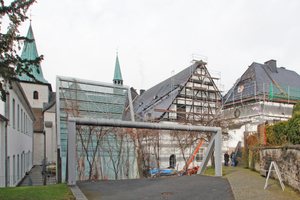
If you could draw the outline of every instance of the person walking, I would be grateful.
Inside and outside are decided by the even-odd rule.
[[[235,164],[235,153],[233,150],[231,154],[230,153],[231,163],[234,168]]]
[[[229,156],[228,152],[225,152],[224,156],[225,166],[228,166]]]

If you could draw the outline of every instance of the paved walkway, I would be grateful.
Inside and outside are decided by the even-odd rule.
[[[262,176],[257,172],[238,166],[239,167],[223,167],[227,178],[221,178],[195,175],[191,176],[141,179],[110,181],[78,181],[76,186],[70,188],[77,200],[92,199],[188,199],[230,199],[242,200],[261,199],[265,200],[270,199],[300,199],[300,195],[294,191],[287,185],[283,191],[278,181],[270,178],[268,182],[268,187],[264,189],[266,178]],[[29,177],[30,177],[32,186],[39,185],[43,185],[42,172],[42,166],[34,166],[24,180],[21,186],[28,186]],[[55,184],[55,177],[48,177],[47,184]]]
[[[263,177],[257,172],[238,166],[239,167],[223,167],[227,178],[222,178],[194,175],[195,176],[176,177],[162,178],[129,180],[107,181],[83,181],[77,182],[76,190],[81,196],[73,195],[79,199],[84,199],[84,195],[89,199],[224,199],[247,200],[266,200],[270,199],[280,200],[282,199],[287,200],[300,199],[300,194],[292,190],[289,186],[285,186],[285,190],[283,191],[278,181],[270,178],[268,182],[268,186],[265,190],[266,177]],[[228,179],[229,184],[226,183]]]
[[[77,181],[77,185],[78,187],[88,199],[115,200],[122,200],[157,199],[195,200],[201,199],[206,200],[231,200],[234,198],[228,181],[226,178],[209,176],[195,175],[190,176],[173,177],[155,178],[146,178],[140,179],[118,180],[94,181]]]
[[[259,173],[244,168],[240,166],[236,167],[224,167],[225,172],[227,178],[230,183],[234,196],[235,200],[245,200],[243,199],[252,200],[260,200],[274,199],[278,200],[282,199],[286,200],[287,199],[300,199],[300,195],[292,190],[290,187],[286,186],[284,192],[282,189],[279,182],[273,179],[269,179],[268,186],[265,190],[264,188],[266,181],[266,177],[262,177]]]

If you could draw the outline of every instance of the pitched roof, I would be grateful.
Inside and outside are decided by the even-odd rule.
[[[140,96],[136,100],[133,105],[135,112],[139,113],[143,115],[146,112],[151,115],[151,118],[159,118],[164,114],[161,112],[154,112],[154,104],[156,109],[168,109],[181,90],[181,86],[183,86],[188,80],[199,64],[195,63],[173,76],[167,79],[147,90]]]
[[[117,54],[115,66],[114,76],[113,80],[119,80],[123,81],[121,73],[119,61],[118,56]]]
[[[33,40],[33,42],[29,42],[25,41],[24,44],[21,56],[22,59],[33,60],[34,60],[39,56],[38,54],[36,45],[33,33],[31,23],[30,25],[27,34],[26,38]],[[47,80],[44,79],[41,66],[39,64],[38,67],[34,65],[30,65],[29,67],[32,71],[32,75],[39,81],[46,84],[49,84]],[[22,81],[31,82],[36,82],[36,81],[25,74],[23,74],[18,78]]]
[[[45,112],[50,109],[54,104],[55,106],[56,100],[56,92],[49,92],[49,101],[48,103],[44,103],[43,106],[43,112]]]
[[[253,62],[240,78],[236,85],[234,85],[224,97],[224,104],[229,103],[238,100],[250,98],[262,94],[272,94],[284,96],[283,92],[287,94],[292,97],[300,98],[300,76],[296,72],[282,68],[284,67],[277,68],[275,60],[271,60],[262,64]]]

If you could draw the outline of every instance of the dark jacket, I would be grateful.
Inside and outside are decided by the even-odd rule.
[[[229,156],[228,153],[225,153],[224,156],[224,160],[227,161],[229,160]]]

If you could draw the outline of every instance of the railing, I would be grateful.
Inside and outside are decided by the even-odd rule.
[[[235,149],[235,156],[237,156],[238,151],[241,146],[241,141],[239,141]]]

